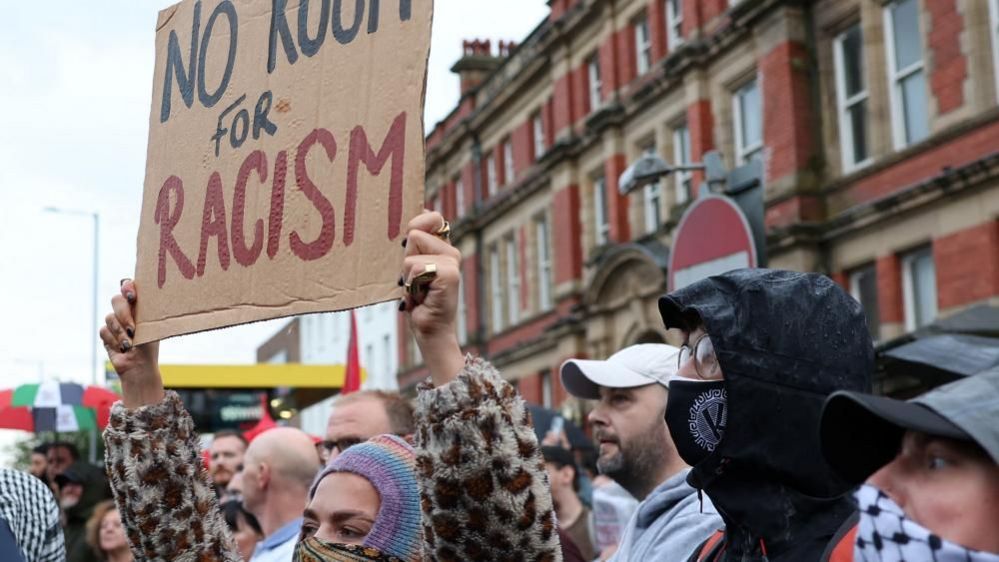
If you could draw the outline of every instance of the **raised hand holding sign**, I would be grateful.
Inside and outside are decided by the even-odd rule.
[[[301,313],[344,309],[399,297],[396,275],[405,218],[417,215],[422,207],[424,167],[422,115],[433,1],[389,0],[305,0],[291,5],[285,0],[186,0],[160,13],[149,143],[135,283],[143,292],[143,306],[136,309],[135,344],[192,332]]]

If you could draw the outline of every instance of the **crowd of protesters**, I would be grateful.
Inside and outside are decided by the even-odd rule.
[[[659,299],[663,327],[681,332],[683,345],[641,344],[622,349],[605,360],[570,359],[561,366],[562,384],[571,395],[589,401],[594,447],[575,447],[558,428],[539,440],[523,399],[490,363],[462,352],[455,334],[461,254],[448,243],[447,224],[438,213],[425,212],[409,223],[400,280],[405,289],[401,304],[430,374],[413,400],[391,392],[363,391],[337,398],[320,443],[298,429],[280,426],[248,441],[236,431],[215,434],[204,471],[199,437],[177,394],[164,389],[157,365],[158,343],[132,346],[138,290],[126,280],[100,333],[124,391],[104,434],[107,475],[81,461],[74,446],[56,442],[32,451],[31,475],[0,471],[0,558],[14,560],[91,560],[320,561],[324,560],[477,561],[936,561],[999,562],[999,368],[952,383],[905,402],[870,394],[875,357],[861,306],[833,282],[822,275],[769,270],[739,270],[700,281]]]

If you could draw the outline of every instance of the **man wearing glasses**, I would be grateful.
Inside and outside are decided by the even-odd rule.
[[[659,307],[666,329],[680,329],[684,342],[677,359],[677,373],[670,378],[666,421],[679,454],[692,468],[686,481],[709,496],[724,520],[724,529],[699,548],[697,560],[763,560],[776,561],[828,560],[828,548],[852,527],[856,513],[849,496],[850,487],[824,462],[819,441],[819,419],[824,399],[836,390],[868,391],[874,366],[872,344],[861,305],[828,278],[818,274],[759,269],[738,270],[694,283],[660,299]]]
[[[574,396],[597,401],[589,416],[599,448],[597,466],[601,473],[611,478],[641,502],[622,533],[613,560],[632,560],[683,561],[694,548],[722,525],[709,500],[701,503],[696,492],[685,480],[689,468],[677,454],[664,419],[667,403],[667,382],[676,372],[678,348],[663,344],[640,344],[625,348],[603,361],[572,359],[561,366],[562,385]]]
[[[328,420],[325,440],[316,445],[323,465],[335,458],[347,448],[381,434],[393,434],[408,440],[414,430],[413,409],[409,402],[398,393],[374,390],[368,390],[340,396],[333,402],[333,408]]]

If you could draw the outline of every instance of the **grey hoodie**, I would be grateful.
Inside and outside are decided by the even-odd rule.
[[[611,561],[616,562],[681,562],[686,561],[692,552],[715,531],[723,527],[723,523],[707,496],[703,496],[703,508],[695,489],[686,483],[687,469],[674,475],[658,486],[639,505],[624,531],[617,551]]]

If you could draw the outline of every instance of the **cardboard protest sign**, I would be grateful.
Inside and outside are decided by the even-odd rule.
[[[138,242],[136,282],[141,295],[137,312],[136,344],[203,330],[302,313],[336,310],[397,298],[405,223],[422,209],[424,164],[422,116],[433,7],[433,0],[187,0],[160,12],[156,33],[156,57],[146,176]]]

